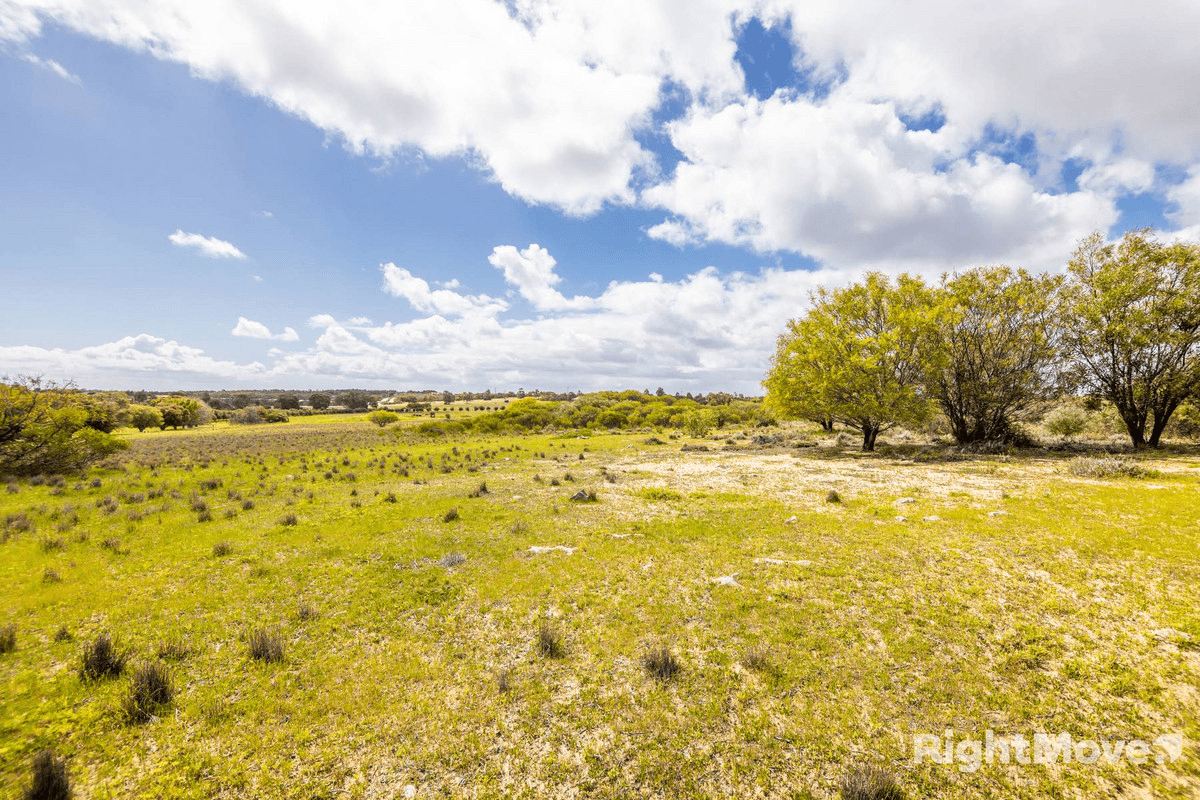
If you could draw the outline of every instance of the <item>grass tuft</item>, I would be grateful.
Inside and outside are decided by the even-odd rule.
[[[667,645],[660,645],[651,648],[641,658],[643,667],[650,676],[659,680],[668,680],[675,676],[683,667]]]
[[[835,490],[830,489],[826,496],[826,502],[831,503],[840,503],[841,499],[840,494]]]
[[[58,758],[51,750],[43,750],[35,755],[32,762],[32,781],[22,794],[23,800],[70,800],[72,793],[69,777],[65,760]]]
[[[252,659],[268,663],[274,663],[284,661],[284,650],[282,634],[277,630],[264,627],[255,628],[249,635],[248,640],[249,655]]]
[[[853,767],[843,779],[840,788],[840,800],[904,800],[904,793],[889,771],[877,766],[860,764]]]
[[[53,642],[65,642],[72,641],[74,637],[73,636],[65,624],[62,624],[53,636]]]
[[[760,643],[749,647],[744,653],[741,659],[742,666],[750,670],[757,672],[770,672],[773,667],[770,650],[765,646]]]
[[[460,519],[459,511],[457,507],[453,507],[446,512],[442,517],[442,522],[447,523],[456,521]]]
[[[133,674],[128,690],[121,703],[122,715],[128,724],[139,724],[147,722],[154,718],[161,706],[170,703],[174,696],[174,688],[168,668],[163,663],[151,661],[140,665]]]
[[[547,620],[543,620],[539,625],[535,645],[536,653],[545,658],[556,659],[565,657],[566,653],[565,637],[559,626]]]
[[[159,642],[156,653],[159,659],[166,661],[178,662],[184,660],[194,652],[194,648],[184,639],[176,637]]]
[[[305,622],[314,620],[319,617],[319,612],[316,606],[312,603],[308,601],[303,601],[298,604],[297,611],[297,617],[300,621]]]
[[[80,676],[84,681],[93,681],[105,678],[118,676],[124,671],[127,654],[121,650],[111,635],[107,632],[102,632],[90,643],[86,645],[81,655]]]
[[[212,555],[215,557],[221,557],[231,555],[234,551],[233,543],[225,539],[214,544],[212,548]]]
[[[0,653],[7,653],[15,651],[16,647],[16,625],[12,623],[0,627]]]
[[[1072,459],[1068,465],[1068,471],[1071,475],[1079,477],[1102,478],[1118,477],[1135,478],[1152,478],[1157,477],[1161,474],[1157,470],[1147,469],[1131,459],[1118,456],[1103,456],[1101,457],[1083,457]]]
[[[281,525],[290,527],[298,525],[298,520],[297,515],[290,513],[284,516],[280,521]]]
[[[56,583],[61,582],[62,579],[60,574],[54,569],[46,566],[43,573],[42,580],[43,583]]]

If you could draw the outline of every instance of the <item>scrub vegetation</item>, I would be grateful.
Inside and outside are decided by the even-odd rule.
[[[419,416],[379,426],[362,415],[296,417],[284,425],[212,425],[114,434],[130,445],[82,472],[12,477],[0,497],[0,687],[0,795],[92,797],[777,797],[781,798],[1194,797],[1200,792],[1200,531],[1200,451],[1178,438],[1153,451],[1122,446],[1123,424],[1081,407],[1086,429],[1065,437],[1035,428],[1043,448],[964,449],[933,429],[893,430],[879,437],[872,453],[816,424],[768,425],[754,402],[697,436],[683,423],[688,413],[726,409],[700,404],[635,429],[598,423],[606,410],[631,401],[625,419],[680,404],[644,394],[640,399],[613,397],[582,427],[562,423],[586,404],[516,400],[501,413],[534,415],[536,423],[490,430],[496,411],[455,412],[475,424],[422,430]],[[951,728],[960,737],[1061,730],[1079,738],[1146,738],[1181,731],[1190,743],[1174,763],[1032,767],[914,764],[912,736]],[[570,502],[582,490],[597,502]]]

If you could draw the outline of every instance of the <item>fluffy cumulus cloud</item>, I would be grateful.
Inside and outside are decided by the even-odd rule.
[[[201,78],[226,81],[341,138],[355,153],[465,158],[516,197],[576,214],[593,213],[606,204],[639,204],[665,213],[651,235],[680,244],[716,241],[762,250],[797,250],[837,267],[1009,260],[1039,267],[1060,262],[1081,234],[1113,224],[1122,192],[1174,192],[1165,178],[1200,163],[1194,86],[1200,83],[1193,33],[1200,28],[1200,4],[1169,0],[982,3],[872,0],[429,0],[388,4],[351,0],[334,5],[273,0],[157,0],[3,0],[0,4],[0,40],[31,54],[45,25],[53,24],[185,65]],[[754,16],[791,39],[796,79],[768,99],[748,94],[736,54],[739,31]],[[533,275],[517,289],[528,301],[563,309],[552,288]],[[657,112],[667,96],[682,104],[673,118]],[[1063,179],[1066,163],[1083,169],[1078,181]],[[669,141],[683,158],[677,166],[660,145]],[[507,252],[501,269],[525,269]]]
[[[208,237],[194,233],[185,233],[181,229],[168,236],[168,241],[177,246],[187,248],[194,248],[204,255],[211,258],[226,258],[245,259],[246,255],[230,242],[213,237]]]
[[[655,274],[641,280],[612,282],[595,297],[555,298],[540,292],[554,282],[554,260],[546,250],[533,243],[524,249],[497,247],[491,256],[502,263],[521,259],[541,265],[540,272],[527,264],[506,273],[506,281],[518,292],[533,288],[535,317],[513,312],[501,301],[430,288],[427,281],[391,264],[384,265],[384,291],[404,301],[397,315],[422,312],[408,321],[375,323],[365,317],[337,318],[328,314],[313,315],[308,324],[319,333],[311,346],[291,353],[272,349],[270,364],[241,364],[211,358],[200,350],[146,335],[74,351],[0,347],[0,360],[18,371],[48,371],[87,386],[129,386],[158,369],[160,384],[205,386],[243,384],[293,386],[368,384],[392,387],[515,388],[583,389],[664,387],[681,391],[726,390],[757,394],[774,342],[787,319],[799,314],[811,288],[854,280],[856,271],[767,269],[755,274],[723,274],[712,266],[674,282]],[[289,340],[296,335],[290,328],[274,337],[266,326],[242,317],[234,335]]]
[[[272,334],[269,328],[262,323],[248,319],[240,316],[237,323],[230,333],[234,336],[259,339],[274,340],[288,342],[298,341],[299,337],[297,332],[291,327],[285,327],[280,334]]]
[[[522,251],[511,245],[497,246],[488,260],[493,266],[502,271],[506,281],[516,287],[518,292],[538,310],[559,311],[569,309],[581,309],[591,307],[593,299],[579,296],[569,300],[553,287],[562,280],[554,271],[557,262],[547,250],[534,243]]]

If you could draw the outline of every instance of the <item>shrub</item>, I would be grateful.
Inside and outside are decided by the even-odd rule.
[[[445,512],[442,518],[443,523],[447,523],[459,520],[460,516],[457,507],[454,507]]]
[[[535,645],[536,653],[545,658],[557,659],[566,656],[566,649],[564,635],[560,627],[548,620],[543,620],[539,625]]]
[[[400,415],[394,412],[386,410],[376,410],[367,415],[368,420],[381,428],[400,420]]]
[[[0,627],[0,653],[7,653],[15,651],[16,647],[16,625],[11,623]]]
[[[1068,465],[1068,472],[1072,475],[1079,477],[1105,478],[1112,477],[1145,478],[1157,477],[1160,473],[1155,470],[1145,468],[1132,459],[1115,456],[1104,456],[1100,457],[1084,457],[1072,459]]]
[[[831,503],[841,503],[841,498],[839,494],[836,490],[830,489],[826,496],[826,502]]]
[[[673,677],[681,670],[682,666],[671,651],[666,645],[661,645],[650,648],[641,658],[644,669],[651,677],[661,680],[667,680]]]
[[[166,661],[170,661],[177,662],[185,659],[191,655],[194,649],[186,640],[178,637],[174,637],[167,640],[161,641],[158,645],[156,653],[159,659]]]
[[[62,537],[57,537],[43,536],[40,541],[40,546],[43,551],[48,553],[57,550],[62,550],[66,548],[66,543]]]
[[[1068,440],[1084,432],[1089,427],[1089,415],[1082,409],[1072,406],[1064,406],[1054,410],[1046,419],[1045,426],[1048,433]]]
[[[251,510],[255,507],[253,500],[247,499],[242,502],[242,510],[246,511]]]
[[[840,796],[842,800],[903,800],[904,794],[890,773],[883,768],[872,765],[855,765],[843,779],[840,788]]]
[[[86,645],[81,656],[80,677],[86,681],[93,681],[108,677],[118,676],[124,671],[127,654],[120,649],[109,633],[103,631],[90,644]]]
[[[485,481],[479,484],[478,488],[473,491],[469,494],[469,498],[478,498],[490,494]]]
[[[35,755],[32,762],[32,781],[21,796],[26,800],[70,800],[72,793],[65,760],[57,757],[49,750],[43,750]]]
[[[61,582],[62,579],[60,574],[52,568],[46,567],[44,570],[42,578],[43,583],[54,583]]]
[[[157,662],[146,662],[138,667],[133,674],[128,690],[120,705],[126,723],[138,724],[150,721],[160,707],[170,702],[174,696],[174,689],[169,671],[164,664]]]
[[[65,624],[64,623],[55,633],[53,637],[53,642],[65,642],[70,641],[74,638]]]
[[[214,544],[212,548],[212,555],[215,557],[222,557],[232,554],[234,550],[233,544],[227,540],[223,540]]]
[[[249,654],[252,659],[268,663],[281,662],[284,658],[283,638],[279,630],[260,627],[251,631],[247,639]]]
[[[298,519],[296,515],[289,513],[284,516],[280,521],[280,524],[284,526],[294,526],[298,524]]]

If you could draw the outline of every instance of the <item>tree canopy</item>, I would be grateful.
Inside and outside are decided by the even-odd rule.
[[[862,283],[831,291],[821,288],[812,295],[812,307],[804,317],[790,321],[787,332],[780,336],[765,384],[768,404],[783,416],[834,420],[863,433],[863,451],[873,451],[878,434],[897,424],[921,424],[931,415],[933,406],[923,384],[930,365],[929,348],[941,311],[936,293],[918,278],[901,274],[894,283],[882,273],[870,273]]]
[[[53,385],[43,385],[39,379],[23,378],[13,382],[0,383],[0,474],[19,475],[66,472],[82,468],[128,446],[127,442],[89,425],[89,407],[86,395]]]

